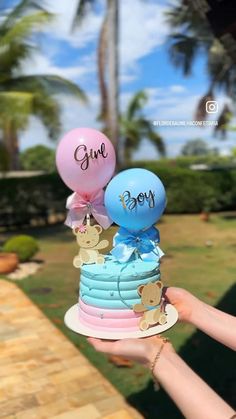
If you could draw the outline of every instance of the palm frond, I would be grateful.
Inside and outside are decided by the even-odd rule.
[[[192,21],[192,14],[190,15],[190,7],[183,4],[180,5],[175,5],[165,12],[166,20],[167,24],[172,28],[177,26],[181,26],[187,24],[191,19]]]
[[[91,9],[94,5],[96,0],[79,0],[78,3],[74,16],[74,19],[72,23],[72,30],[74,30],[76,26],[81,24],[87,14]]]
[[[53,140],[56,140],[60,134],[61,128],[61,120],[60,116],[61,110],[59,104],[52,98],[50,94],[37,94],[34,98],[34,105],[33,114],[39,118],[47,129],[49,137]]]
[[[39,4],[39,1],[35,0],[22,0],[17,4],[15,5],[13,9],[9,12],[8,12],[3,21],[1,26],[5,27],[4,28],[13,26],[15,22],[15,21],[21,17],[25,14],[26,14],[30,11],[36,10],[47,11],[43,8],[42,1]]]
[[[144,118],[140,118],[138,122],[138,129],[141,134],[142,138],[146,137],[156,148],[158,152],[161,156],[165,156],[166,154],[166,149],[165,144],[162,138],[158,132],[155,130],[153,125],[151,121]]]
[[[192,36],[185,35],[181,34],[173,34],[169,39],[169,52],[170,58],[173,63],[177,68],[181,68],[186,76],[191,74],[192,66],[197,55],[199,51],[200,47],[198,39]]]
[[[177,6],[171,6],[169,10],[166,13],[166,19],[171,31],[171,33],[168,38],[169,50],[170,57],[174,65],[182,69],[185,75],[189,75],[198,52],[203,49],[207,53],[214,40],[214,37],[207,21],[202,17],[200,13],[196,13],[195,9],[190,2],[181,1]]]
[[[46,74],[44,75],[20,76],[12,79],[4,83],[4,89],[15,90],[19,89],[20,91],[24,90],[28,92],[36,91],[42,89],[49,94],[63,93],[75,95],[75,96],[86,104],[87,100],[85,93],[80,88],[77,84],[70,81],[59,76],[53,75],[48,75]]]
[[[21,43],[15,42],[4,46],[6,47],[0,49],[0,58],[1,66],[0,79],[0,83],[1,83],[10,78],[13,77],[14,73],[20,66],[22,61],[31,55],[31,53],[35,50],[34,46],[26,42]]]
[[[41,26],[46,23],[51,19],[51,15],[45,12],[37,12],[30,15],[25,16],[21,17],[15,21],[13,23],[11,26],[7,27],[0,24],[0,53],[1,71],[0,80],[4,80],[8,78],[12,77],[14,70],[18,69],[22,60],[28,57],[31,53],[34,48],[31,42],[29,42],[30,37],[33,32],[39,30]]]
[[[128,105],[127,112],[127,119],[131,119],[139,112],[140,112],[147,101],[148,98],[146,92],[142,91],[138,91],[132,98],[129,103]]]
[[[165,13],[166,17],[166,21],[169,26],[171,31],[174,29],[174,32],[191,35],[197,38],[202,42],[211,42],[214,38],[214,37],[210,29],[210,26],[207,21],[202,17],[200,13],[196,13],[196,11],[190,2],[181,2],[181,4],[176,6],[171,6],[171,8]]]
[[[30,115],[33,110],[33,94],[24,92],[17,92],[13,91],[11,92],[7,92],[2,91],[0,94],[0,127],[3,128],[7,120],[14,120],[14,124],[17,129],[23,129],[27,126],[29,113]]]
[[[24,16],[14,23],[14,25],[9,28],[4,35],[2,34],[0,41],[0,48],[3,48],[5,46],[17,41],[23,40],[31,34],[33,30],[36,30],[49,21],[53,17],[49,13],[41,11],[25,16]]]
[[[166,149],[165,144],[162,138],[158,133],[153,130],[151,130],[147,135],[147,137],[150,141],[156,148],[159,154],[164,157],[166,154]]]
[[[151,121],[142,116],[139,116],[136,120],[136,127],[138,124],[138,129],[140,133],[145,135],[148,132],[153,130],[153,125]]]
[[[152,142],[158,151],[161,155],[165,155],[165,145],[160,135],[154,130],[151,122],[142,114],[143,108],[148,99],[147,93],[143,91],[139,91],[133,96],[128,104],[126,112],[123,113],[120,118],[120,131],[122,136],[124,140],[124,154],[126,165],[131,158],[132,154],[139,146],[143,139],[147,139]]]
[[[208,115],[207,110],[207,102],[212,101],[214,101],[214,97],[213,92],[211,87],[208,92],[200,99],[197,105],[195,115],[195,120],[200,121],[205,120]]]
[[[220,134],[220,136],[222,140],[226,139],[227,135],[227,130],[228,132],[229,125],[233,117],[233,114],[231,110],[227,104],[225,104],[223,109],[218,119],[218,125],[215,126],[215,135]]]
[[[60,107],[53,95],[55,93],[63,92],[75,95],[81,100],[85,101],[86,97],[79,87],[74,83],[57,76],[46,75],[34,76],[23,76],[9,80],[1,85],[2,90],[4,85],[4,88],[15,94],[23,95],[28,93],[32,95],[32,108],[28,110],[27,121],[23,118],[21,119],[25,121],[21,129],[25,128],[30,114],[33,114],[40,118],[42,122],[48,130],[49,136],[53,139],[58,138],[61,126],[60,119]],[[19,118],[25,116],[26,118],[26,114],[21,114],[19,108]]]
[[[236,71],[231,59],[226,52],[223,46],[216,38],[209,50],[208,57],[208,72],[210,76],[214,81],[215,85],[222,87],[227,91],[229,90],[232,82],[232,72]]]
[[[0,92],[0,127],[4,130],[6,123],[14,124],[15,130],[24,130],[27,128],[29,120],[29,115],[34,115],[40,118],[40,119],[47,129],[49,136],[53,139],[58,138],[61,126],[60,119],[60,107],[54,99],[45,90],[37,91],[38,92],[29,93],[17,91],[7,92]]]

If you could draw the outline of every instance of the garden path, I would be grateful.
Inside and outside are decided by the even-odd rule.
[[[114,419],[141,419],[140,414],[127,404],[125,400],[109,382],[99,373],[67,338],[59,331],[16,285],[4,280],[0,280],[0,418],[9,419]]]

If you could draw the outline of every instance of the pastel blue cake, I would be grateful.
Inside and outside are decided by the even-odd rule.
[[[143,285],[160,280],[160,263],[155,261],[144,261],[139,258],[130,260],[126,263],[119,263],[111,256],[107,256],[104,264],[93,264],[83,265],[81,269],[79,305],[80,318],[86,325],[103,330],[108,330],[121,329],[125,331],[139,330],[138,324],[140,319],[141,314],[138,314],[133,311],[133,306],[141,301],[140,297],[137,290],[138,286]]]

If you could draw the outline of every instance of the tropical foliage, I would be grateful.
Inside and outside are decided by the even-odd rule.
[[[155,131],[152,122],[147,119],[143,114],[143,107],[147,102],[148,98],[147,94],[143,91],[139,91],[133,96],[128,104],[126,111],[122,114],[120,122],[121,122],[121,132],[123,147],[123,153],[124,163],[127,164],[130,162],[133,153],[138,147],[143,139],[146,138],[155,146],[157,150],[162,156],[165,155],[165,146],[163,141],[159,134]]]
[[[36,47],[33,41],[32,35],[37,33],[40,29],[52,19],[52,16],[40,6],[40,2],[29,0],[21,0],[14,8],[10,10],[6,7],[2,12],[2,16],[0,24],[0,58],[1,64],[0,87],[0,128],[2,132],[2,140],[11,158],[10,165],[11,169],[17,169],[19,166],[18,140],[19,132],[27,128],[29,121],[29,116],[34,115],[40,119],[46,127],[51,138],[57,138],[60,128],[60,108],[53,93],[65,92],[76,95],[80,99],[85,100],[85,95],[77,85],[63,78],[56,75],[22,75],[21,68],[23,60],[30,56]]]

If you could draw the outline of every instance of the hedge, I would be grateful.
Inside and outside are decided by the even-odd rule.
[[[183,168],[158,165],[158,162],[142,162],[138,166],[149,169],[158,175],[166,187],[168,200],[166,212],[179,214],[182,213],[197,213],[205,209],[213,211],[235,210],[236,195],[236,170],[228,171],[198,172]],[[63,183],[57,174],[49,174],[35,177],[25,178],[10,178],[0,179],[0,225],[9,226],[30,225],[33,219],[39,218],[44,219],[46,223],[50,214],[65,213],[65,206],[66,198],[71,192]]]
[[[195,171],[185,168],[171,166],[170,162],[160,164],[158,162],[139,162],[138,165],[151,171],[158,175],[166,188],[168,201],[166,211],[166,213],[174,213],[178,214],[185,213],[198,213],[203,210],[216,211],[220,211],[235,210],[236,196],[236,170]]]
[[[19,178],[8,178],[0,179],[0,226],[15,226],[30,225],[32,220],[39,219],[47,223],[49,215],[54,214],[63,213],[65,210],[65,202],[66,198],[71,192],[63,183],[57,174],[48,174],[39,176]]]

